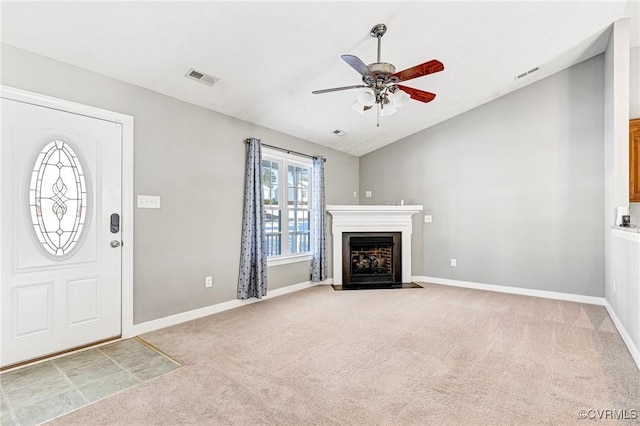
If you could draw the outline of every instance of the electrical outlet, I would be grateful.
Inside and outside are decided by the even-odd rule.
[[[451,259],[450,263],[451,265],[451,267],[456,267],[457,265],[457,260],[455,259]]]
[[[205,279],[205,287],[208,288],[212,287],[212,276],[206,276]]]
[[[353,197],[356,198],[357,198],[357,191],[353,191]]]
[[[372,196],[372,191],[366,191],[365,193],[365,197],[367,198],[371,198]]]

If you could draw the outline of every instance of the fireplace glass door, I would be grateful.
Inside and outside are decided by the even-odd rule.
[[[357,284],[401,283],[401,233],[343,233],[343,285]]]

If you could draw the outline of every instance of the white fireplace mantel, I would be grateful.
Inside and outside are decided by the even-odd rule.
[[[327,205],[326,210],[332,217],[333,251],[333,284],[342,284],[342,233],[347,232],[401,232],[402,268],[402,281],[406,283],[411,281],[411,252],[412,216],[422,211],[424,206],[419,205],[387,206],[383,205]]]

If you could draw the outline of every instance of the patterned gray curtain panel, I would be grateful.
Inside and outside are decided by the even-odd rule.
[[[259,139],[251,138],[248,144],[245,183],[244,209],[243,214],[240,268],[238,282],[238,299],[247,299],[253,297],[260,299],[267,294],[267,259],[265,226],[264,204],[262,191],[261,168],[261,147]]]
[[[313,164],[312,198],[311,202],[312,214],[312,260],[311,264],[312,272],[312,282],[324,281],[327,277],[326,244],[326,208],[324,184],[324,159],[321,157],[314,157]]]

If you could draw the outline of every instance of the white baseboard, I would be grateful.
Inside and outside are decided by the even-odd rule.
[[[261,299],[254,298],[245,300],[238,299],[220,303],[189,311],[133,325],[133,336],[135,336],[157,330],[203,317],[228,310],[258,302],[293,292],[309,288],[319,284],[325,284],[326,281],[316,283],[308,281],[268,291],[268,294]]]
[[[424,276],[413,276],[413,281],[468,288],[490,291],[505,293],[522,295],[581,303],[592,304],[604,306],[606,300],[602,297],[598,297],[581,295],[549,291],[523,288],[481,283]]]
[[[634,343],[627,331],[618,317],[615,312],[613,308],[606,299],[604,305],[613,321],[618,331],[630,352],[639,369],[640,369],[640,350]]]

